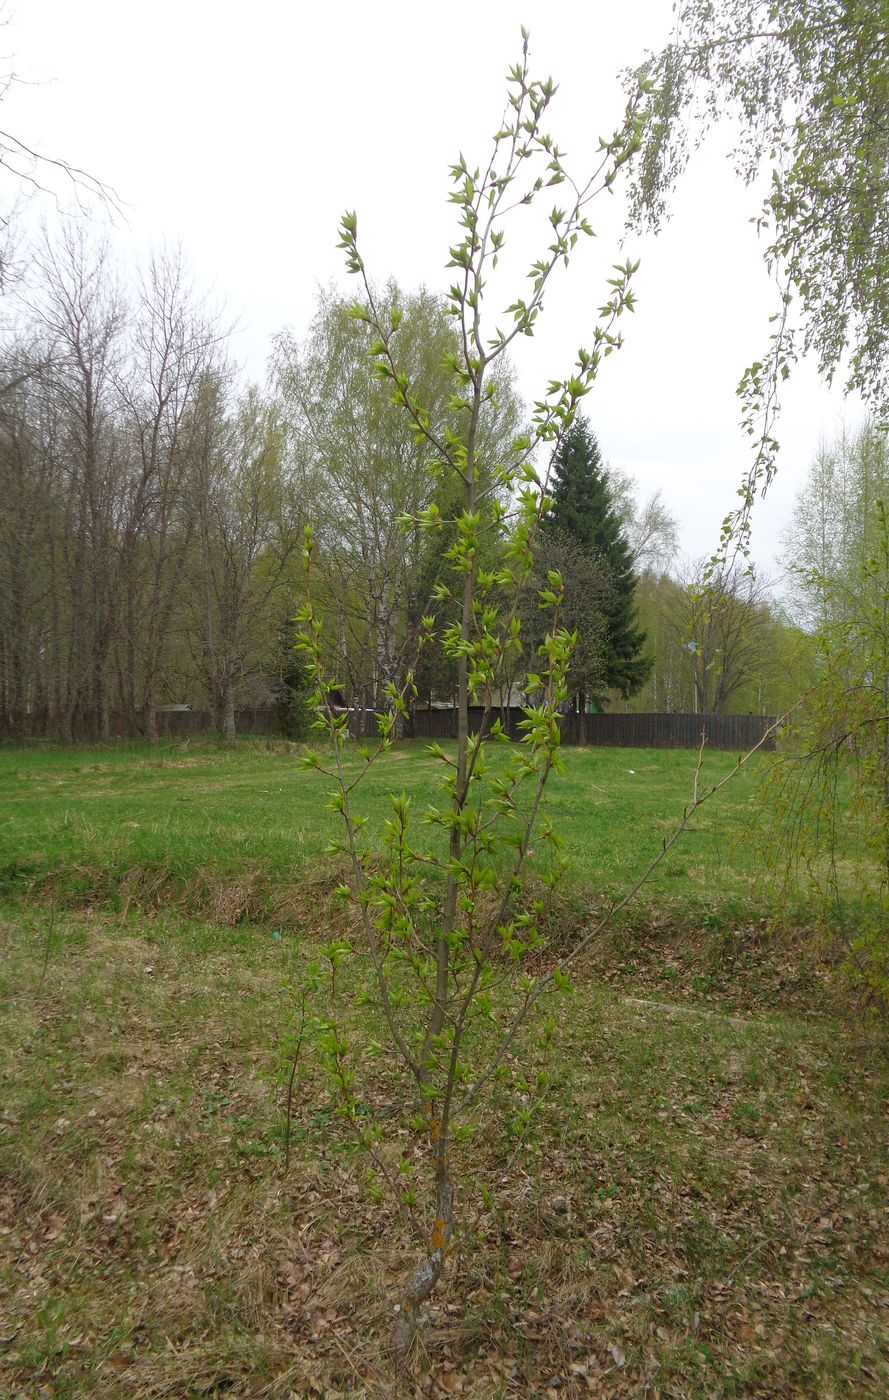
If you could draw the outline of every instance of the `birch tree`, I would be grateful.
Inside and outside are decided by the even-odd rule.
[[[364,733],[390,682],[400,686],[441,566],[434,549],[418,526],[406,533],[401,520],[427,508],[443,487],[432,469],[436,456],[428,440],[415,432],[374,372],[367,353],[372,337],[349,313],[349,303],[332,292],[321,293],[310,332],[301,345],[287,332],[277,338],[272,368],[297,470],[303,476],[306,497],[312,500],[316,535],[316,584],[324,585],[331,622],[328,641],[334,667],[345,682],[353,708],[353,729]],[[401,355],[437,433],[453,428],[452,379],[446,364],[458,346],[453,320],[440,300],[423,290],[405,296],[394,282],[374,291],[382,316],[400,316]],[[480,426],[480,446],[490,462],[506,452],[520,425],[520,408],[507,363],[496,375],[497,393],[486,405]]]
[[[331,805],[343,821],[340,850],[350,873],[340,892],[355,908],[354,934],[321,949],[316,986],[330,991],[330,1009],[317,1028],[318,1042],[341,1108],[355,1117],[357,1073],[337,1005],[337,964],[352,954],[366,960],[382,1036],[401,1071],[398,1111],[415,1136],[424,1167],[410,1187],[421,1244],[396,1308],[395,1348],[402,1359],[413,1343],[420,1311],[441,1277],[452,1240],[461,1186],[455,1147],[471,1135],[474,1115],[489,1107],[488,1088],[543,995],[570,987],[570,967],[585,941],[563,959],[545,953],[545,970],[535,973],[525,961],[543,947],[537,906],[524,878],[533,843],[541,838],[540,875],[552,882],[559,878],[558,837],[540,816],[547,780],[559,758],[559,706],[565,702],[572,637],[560,624],[563,581],[553,570],[538,601],[551,617],[545,638],[527,662],[525,688],[540,698],[525,710],[525,740],[496,764],[488,756],[505,738],[494,718],[501,678],[522,648],[518,605],[533,570],[533,542],[550,501],[546,489],[552,457],[607,356],[620,345],[617,320],[633,307],[632,262],[619,266],[572,373],[551,382],[534,409],[531,432],[512,444],[518,459],[481,471],[480,434],[484,407],[497,392],[492,370],[522,335],[531,335],[557,268],[570,259],[579,239],[593,233],[587,212],[596,197],[608,192],[640,140],[634,103],[613,138],[603,141],[593,172],[576,180],[544,126],[556,84],[530,78],[526,35],[522,59],[510,70],[508,103],[488,159],[477,168],[461,156],[452,169],[451,197],[460,219],[448,266],[454,271],[449,303],[458,331],[458,347],[448,359],[456,424],[439,427],[400,361],[400,308],[383,311],[359,250],[356,214],[343,216],[340,242],[361,291],[351,314],[371,331],[370,356],[394,403],[431,450],[433,478],[447,477],[459,487],[447,571],[436,589],[436,601],[459,616],[443,628],[443,643],[457,677],[458,739],[454,754],[432,746],[443,775],[439,801],[417,825],[405,794],[392,794],[390,816],[376,843],[360,810],[362,781],[392,740],[413,691],[412,673],[387,687],[387,706],[378,713],[379,743],[359,750],[357,770],[345,761],[345,718],[334,709],[313,585],[315,542],[306,539],[307,601],[302,611],[302,645],[314,677],[316,710],[331,746],[306,760],[331,777]],[[565,199],[544,213],[541,250],[518,294],[509,298],[499,316],[488,312],[505,244],[523,210],[540,205],[553,185]],[[361,1133],[376,1162],[398,1179],[398,1162],[386,1164],[382,1124]],[[435,534],[446,525],[434,500],[403,524]],[[501,567],[484,568],[479,544],[490,535],[499,540]],[[481,705],[485,720],[470,731],[469,703]],[[517,978],[502,976],[501,958],[516,963]],[[422,636],[436,633],[432,612],[423,621]],[[547,1045],[556,1031],[552,1021],[542,1031]]]

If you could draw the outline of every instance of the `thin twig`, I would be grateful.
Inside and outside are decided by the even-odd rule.
[[[44,953],[41,971],[35,991],[35,996],[39,996],[47,973],[49,961],[51,954],[54,933],[56,914],[56,896],[54,891],[52,902],[48,927],[44,947]]]
[[[303,988],[301,999],[300,1022],[298,1034],[288,1081],[285,1127],[285,1148],[283,1174],[285,1177],[289,1169],[293,1095],[294,1083],[303,1041],[306,1021],[306,1002],[307,990]]]

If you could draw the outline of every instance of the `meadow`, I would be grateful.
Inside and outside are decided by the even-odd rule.
[[[311,1054],[300,1060],[288,1170],[284,1169],[285,1096],[298,1011],[296,991],[321,935],[346,917],[329,895],[337,872],[322,852],[334,831],[321,779],[298,768],[288,748],[245,742],[226,747],[3,749],[0,758],[0,1394],[17,1398],[377,1396],[882,1397],[889,1387],[886,1107],[889,1072],[871,1027],[836,997],[836,967],[810,929],[774,926],[746,832],[768,757],[740,772],[671,851],[636,908],[589,952],[559,1032],[550,1088],[522,1134],[513,1130],[507,1091],[496,1084],[478,1138],[460,1151],[461,1235],[407,1373],[394,1379],[387,1351],[394,1287],[413,1257],[395,1203],[335,1108]],[[589,749],[570,754],[549,801],[574,863],[550,936],[573,938],[660,844],[691,792],[695,754]],[[387,1127],[386,1152],[404,1151],[396,1077],[357,963],[344,965],[363,1092],[358,1115]],[[382,816],[389,787],[404,788],[420,808],[432,791],[432,760],[407,744],[392,752],[368,789],[368,807]],[[730,770],[735,755],[706,754],[704,780]],[[540,1054],[532,1036],[521,1051],[529,1078]]]
[[[325,848],[338,831],[336,816],[326,810],[327,779],[300,767],[290,745],[244,740],[228,747],[205,741],[140,746],[0,748],[0,892],[12,896],[55,895],[60,903],[117,898],[146,901],[153,880],[163,883],[164,894],[217,913],[213,900],[226,885],[252,889],[247,914],[274,913],[276,901],[315,876]],[[672,831],[692,793],[697,754],[687,751],[588,748],[572,750],[564,772],[552,777],[546,801],[553,823],[565,838],[573,886],[606,901],[623,890]],[[751,899],[755,864],[752,846],[740,839],[755,810],[754,796],[769,759],[755,758],[696,818],[668,859],[655,873],[647,894],[697,905],[724,904]],[[433,799],[440,766],[421,743],[403,743],[363,781],[362,804],[373,822],[388,814],[388,791],[407,791],[419,816]],[[701,783],[715,782],[736,765],[738,756],[715,750],[704,755]]]

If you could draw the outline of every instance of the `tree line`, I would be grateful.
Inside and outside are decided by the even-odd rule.
[[[230,727],[240,676],[299,536],[301,513],[283,467],[282,437],[273,405],[256,389],[240,389],[226,356],[225,330],[194,292],[179,253],[160,252],[127,287],[105,250],[71,227],[40,247],[26,285],[16,288],[15,314],[5,336],[0,394],[0,488],[5,504],[0,532],[3,584],[0,600],[0,685],[3,733],[105,738],[115,733],[156,735],[158,705],[197,682],[224,728]]]
[[[435,594],[455,540],[453,482],[432,470],[431,440],[409,430],[386,385],[368,369],[368,336],[336,289],[322,291],[305,337],[284,329],[274,340],[265,387],[244,386],[232,363],[228,328],[195,289],[180,251],[161,250],[134,276],[125,278],[106,247],[71,225],[41,241],[26,277],[8,292],[0,381],[0,731],[4,737],[106,738],[158,734],[160,708],[174,703],[209,710],[217,733],[234,735],[237,706],[278,704],[285,712],[300,686],[292,620],[305,592],[298,551],[307,523],[316,533],[313,568],[330,669],[357,734],[370,732],[387,684],[400,685],[415,659],[422,618],[432,610],[446,622],[449,603]],[[581,415],[561,446],[554,465],[553,502],[536,554],[538,575],[557,569],[565,579],[564,619],[578,637],[570,669],[571,707],[713,712],[778,710],[792,685],[800,632],[780,610],[767,583],[734,567],[705,582],[703,564],[677,563],[677,526],[658,493],[641,502],[629,475],[605,463],[591,425]],[[458,351],[454,322],[440,298],[423,289],[406,294],[393,282],[378,290],[382,311],[398,321],[407,370],[442,441],[459,429],[449,367]],[[510,467],[527,414],[505,356],[481,412],[479,466],[505,513],[511,504],[497,477]],[[419,703],[447,703],[453,696],[454,670],[441,645],[431,644],[415,666]],[[431,507],[440,521],[434,537],[404,524]],[[520,619],[530,637],[541,627],[538,610],[529,602]]]

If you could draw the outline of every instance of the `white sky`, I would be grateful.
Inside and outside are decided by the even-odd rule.
[[[199,287],[209,289],[239,324],[235,350],[251,377],[263,380],[270,336],[284,324],[305,331],[317,287],[335,279],[348,288],[335,230],[344,208],[358,210],[361,251],[374,277],[442,289],[449,279],[444,267],[457,225],[447,195],[447,168],[461,149],[469,161],[482,162],[504,106],[506,69],[520,55],[520,22],[531,29],[532,73],[560,83],[548,126],[578,173],[588,168],[600,136],[611,135],[623,108],[617,73],[663,39],[671,21],[671,0],[624,0],[624,4],[485,2],[469,6],[268,0],[151,0],[17,0],[3,39],[9,67],[28,82],[8,92],[0,125],[43,151],[85,167],[117,190],[127,209],[116,239],[125,256],[139,256],[152,241],[182,242]],[[698,155],[676,194],[672,222],[657,240],[630,238],[622,250],[620,200],[591,210],[599,238],[579,248],[574,263],[549,294],[538,334],[515,355],[520,387],[528,401],[572,367],[577,345],[587,345],[611,261],[641,256],[637,313],[623,323],[626,347],[610,360],[585,406],[607,459],[632,471],[646,493],[658,487],[681,524],[683,549],[694,556],[711,553],[747,461],[748,445],[739,432],[735,386],[743,367],[766,350],[773,296],[749,219],[757,213],[757,196],[740,185],[720,149],[713,144]],[[756,516],[753,552],[768,565],[817,440],[857,413],[803,367],[791,382],[779,431],[782,449],[780,476]]]

